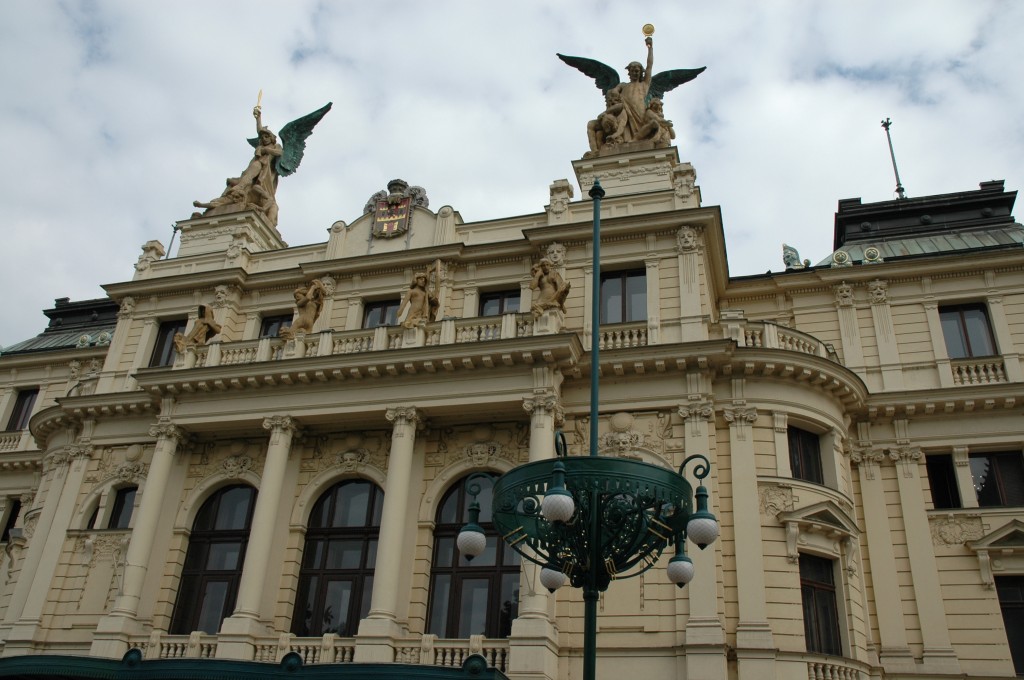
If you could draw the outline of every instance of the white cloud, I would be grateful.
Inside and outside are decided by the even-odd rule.
[[[639,9],[618,2],[507,3],[398,1],[385,6],[352,2],[184,1],[160,4],[119,1],[8,0],[0,5],[0,110],[6,151],[0,172],[5,241],[0,249],[1,346],[32,337],[46,324],[40,311],[58,297],[100,297],[99,284],[129,279],[142,242],[153,239],[169,242],[172,223],[191,214],[191,200],[211,198],[247,164],[256,92],[263,88],[265,121],[275,128],[332,100],[335,107],[315,130],[298,174],[280,182],[281,230],[291,245],[323,241],[332,221],[359,217],[366,199],[395,176],[426,188],[433,207],[450,204],[469,221],[542,211],[552,179],[572,176],[571,162],[586,150],[585,124],[603,108],[602,96],[587,77],[557,61],[555,52],[595,58],[618,69],[644,55],[640,25],[655,23],[655,69],[709,67],[703,75],[666,96],[666,114],[675,121],[680,156],[696,165],[705,205],[722,204],[732,275],[780,270],[782,240],[816,262],[831,250],[833,216],[838,198],[889,199],[895,185],[880,120],[889,116],[902,179],[911,196],[971,189],[984,179],[1006,179],[1008,190],[1022,187],[1021,48],[1017,33],[1024,7],[1014,3],[857,2],[715,3],[652,2]]]

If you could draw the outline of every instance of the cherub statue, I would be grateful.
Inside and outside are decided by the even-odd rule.
[[[563,281],[562,277],[552,267],[551,261],[547,258],[543,258],[531,268],[531,289],[538,292],[531,305],[531,311],[536,318],[549,309],[555,309],[565,312],[564,304],[572,284]]]
[[[207,305],[200,305],[198,309],[198,317],[192,329],[188,334],[176,333],[173,338],[173,342],[178,352],[183,354],[187,348],[205,345],[211,337],[221,332],[222,326],[215,321],[213,308]]]
[[[624,135],[628,118],[625,111],[625,106],[622,102],[620,92],[614,89],[607,92],[605,96],[606,108],[596,119],[588,123],[588,140],[590,144],[591,152],[595,153],[601,148],[607,145],[618,144],[624,141]]]
[[[434,320],[439,306],[438,298],[432,292],[427,289],[428,277],[426,273],[416,273],[396,313],[399,318],[407,308],[408,313],[402,323],[405,328],[414,328],[427,322]]]
[[[656,147],[671,146],[671,140],[675,138],[672,122],[664,118],[663,114],[662,101],[658,98],[652,98],[649,103],[643,119],[643,124],[637,134],[638,139],[645,139],[652,140]]]
[[[649,35],[644,39],[647,50],[647,67],[635,61],[627,65],[626,69],[630,80],[623,84],[613,68],[593,59],[556,54],[562,61],[594,79],[596,85],[606,96],[611,92],[616,92],[623,106],[626,120],[621,136],[625,142],[653,140],[656,146],[669,146],[665,134],[645,137],[642,131],[649,123],[646,119],[649,103],[656,98],[660,100],[666,92],[697,77],[706,67],[695,69],[677,69],[664,71],[652,76],[653,60],[653,39]],[[612,143],[611,138],[606,138],[604,145]]]
[[[257,138],[246,140],[255,148],[255,152],[246,169],[237,177],[227,179],[225,191],[218,197],[206,202],[194,201],[194,207],[205,208],[204,215],[214,215],[251,209],[261,212],[273,226],[277,224],[278,210],[276,199],[276,188],[280,177],[292,174],[296,171],[303,157],[306,139],[311,135],[314,127],[332,107],[329,103],[320,109],[287,124],[280,131],[281,144],[273,132],[262,124],[261,107],[258,103],[252,111],[256,121]]]
[[[311,332],[314,324],[319,317],[328,291],[320,280],[315,279],[293,291],[296,308],[295,314],[291,326],[280,331],[281,337],[290,338],[297,334]]]

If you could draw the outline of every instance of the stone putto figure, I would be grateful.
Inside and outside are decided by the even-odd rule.
[[[606,109],[598,118],[588,124],[588,139],[592,148],[584,157],[670,146],[675,135],[670,122],[664,119],[661,100],[665,93],[697,77],[706,67],[695,69],[677,69],[664,71],[652,76],[653,60],[653,38],[648,34],[644,42],[648,49],[646,67],[636,60],[626,66],[629,82],[622,83],[614,69],[594,59],[556,54],[562,61],[594,79],[596,85],[606,97]]]
[[[192,329],[188,334],[178,333],[174,335],[173,342],[178,352],[182,354],[188,349],[207,344],[210,338],[220,333],[223,327],[215,321],[213,307],[206,305],[200,305],[198,309],[198,317]]]
[[[551,261],[547,258],[543,258],[531,268],[531,289],[537,291],[531,305],[531,311],[536,318],[549,309],[555,309],[564,312],[564,302],[568,295],[571,284],[564,281],[558,272],[553,269]]]
[[[226,187],[221,195],[207,202],[195,201],[192,205],[206,209],[202,215],[216,215],[250,209],[259,212],[265,216],[269,223],[276,226],[278,215],[276,192],[279,178],[295,173],[303,157],[306,139],[311,135],[314,127],[330,109],[333,104],[329,103],[320,109],[287,124],[280,131],[280,144],[277,136],[268,127],[262,126],[261,105],[254,106],[253,113],[256,120],[257,137],[247,140],[256,149],[253,157],[244,171],[239,176],[226,179]]]
[[[402,323],[405,328],[414,328],[435,319],[439,304],[438,298],[427,288],[428,276],[424,273],[416,273],[396,313],[399,318],[408,308],[408,313]]]
[[[289,328],[282,329],[280,333],[282,337],[290,338],[297,334],[304,334],[312,331],[313,326],[320,315],[327,293],[326,289],[320,280],[315,279],[310,282],[299,287],[294,292],[294,297],[296,309],[292,324]]]

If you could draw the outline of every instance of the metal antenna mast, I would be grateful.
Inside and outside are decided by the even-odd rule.
[[[897,167],[891,138],[890,127],[892,123],[890,119],[887,118],[881,122],[881,126],[885,129],[886,133],[896,181],[896,192],[898,196],[898,199],[906,199],[904,188],[901,183]]]

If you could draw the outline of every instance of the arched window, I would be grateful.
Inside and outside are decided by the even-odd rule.
[[[210,497],[199,510],[193,525],[169,633],[181,635],[199,631],[210,634],[217,633],[223,620],[233,611],[240,580],[257,491],[249,486],[237,485],[221,489]]]
[[[336,484],[318,498],[312,509],[307,528],[304,552],[292,622],[292,633],[298,636],[320,636],[330,632],[344,637],[355,635],[359,620],[366,617],[370,604],[383,500],[383,493],[375,484],[362,480],[348,480]]]
[[[520,571],[520,556],[501,540],[492,522],[492,482],[479,478],[483,488],[477,499],[481,510],[479,523],[487,537],[487,549],[470,562],[456,552],[456,536],[468,519],[468,510],[471,500],[466,491],[466,477],[449,488],[439,504],[436,519],[428,621],[428,631],[443,638],[467,638],[471,635],[481,634],[491,638],[505,638],[510,634],[512,621],[518,614]]]

